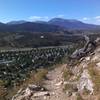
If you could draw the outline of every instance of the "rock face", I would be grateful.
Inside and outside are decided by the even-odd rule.
[[[84,90],[85,89],[89,90],[91,95],[92,93],[93,95],[93,83],[90,78],[91,78],[89,74],[87,69],[85,69],[82,74],[80,78],[79,83],[77,85],[78,91],[80,92]]]
[[[70,63],[76,62],[76,63],[71,65],[66,69],[70,68],[71,72],[72,70],[73,75],[68,81],[64,82],[65,86],[67,83],[69,87],[70,84],[71,86],[72,87],[72,85],[76,86],[78,90],[78,93],[77,91],[73,91],[73,88],[71,88],[71,90],[70,91],[73,93],[71,94],[76,93],[77,93],[81,95],[83,99],[81,100],[99,100],[100,96],[98,96],[100,93],[100,91],[97,90],[100,88],[98,84],[100,84],[100,41],[99,37],[98,39],[94,41],[90,41],[88,37],[87,40],[86,38],[87,42],[85,46],[84,47],[80,49],[75,51],[71,56],[72,59],[71,59]],[[68,93],[68,91],[70,90],[66,90],[66,93]],[[77,58],[77,62],[76,60]],[[75,100],[77,100],[76,98]]]

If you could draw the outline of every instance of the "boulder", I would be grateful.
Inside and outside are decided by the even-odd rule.
[[[43,87],[35,85],[29,84],[28,87],[30,90],[35,91],[40,91]]]
[[[43,87],[32,84],[29,84],[27,88],[25,89],[20,89],[15,96],[12,97],[12,100],[24,100],[22,99],[27,100],[29,100],[32,95],[34,94],[34,96],[44,95],[48,95],[48,92],[40,92],[45,90]]]
[[[34,96],[35,97],[46,96],[50,96],[49,92],[45,91],[46,92],[40,92],[34,93],[33,97]]]

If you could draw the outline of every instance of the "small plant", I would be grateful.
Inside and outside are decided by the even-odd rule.
[[[4,100],[4,98],[7,94],[7,93],[6,89],[2,86],[0,86],[0,100]]]
[[[63,89],[64,93],[66,91],[75,92],[79,91],[78,90],[76,86],[77,85],[71,84],[66,84]]]
[[[90,91],[86,89],[86,88],[85,86],[83,93],[85,95],[91,94],[90,93]]]
[[[66,84],[64,87],[63,91],[69,90],[72,91],[73,89],[73,85],[71,84]]]
[[[48,72],[46,69],[40,69],[34,76],[35,80],[34,78],[34,83],[39,84],[37,85],[41,85],[43,80],[46,79],[46,76]]]
[[[73,74],[70,70],[67,69],[63,71],[63,77],[65,81],[69,80],[70,78]]]
[[[2,80],[0,80],[0,87],[4,85],[4,81]]]
[[[80,94],[77,95],[77,100],[84,100]]]

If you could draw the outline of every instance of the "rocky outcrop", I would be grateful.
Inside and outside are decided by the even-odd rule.
[[[97,40],[93,41],[92,41],[88,38],[90,37],[84,36],[86,41],[86,43],[83,48],[80,49],[75,51],[71,56],[70,58],[73,59],[78,59],[78,60],[83,57],[87,55],[89,53],[93,52],[98,44],[99,44],[100,39],[98,38]]]
[[[81,76],[77,85],[78,91],[81,92],[85,89],[89,90],[91,95],[92,93],[93,95],[93,89],[94,91],[93,87],[93,83],[91,79],[89,78],[91,78],[87,69],[85,69],[81,75]]]
[[[71,88],[67,89],[66,92],[67,93],[71,92],[71,94],[80,94],[84,99],[81,100],[99,100],[100,96],[98,98],[98,96],[100,93],[99,89],[100,87],[98,84],[100,84],[100,38],[99,38],[94,41],[90,41],[88,37],[87,39],[87,42],[84,47],[80,49],[75,51],[71,56],[70,65],[66,68],[71,70],[70,71],[73,73],[73,76],[70,77],[70,79],[64,82],[64,85],[71,86]],[[74,91],[73,85],[75,87],[77,87],[78,91]],[[72,63],[76,62],[75,63],[75,64]],[[70,97],[71,99],[71,96]]]
[[[46,89],[42,87],[35,85],[31,84],[29,85],[28,86],[28,87],[24,89],[20,89],[15,96],[12,97],[12,100],[30,100],[32,96],[33,97],[46,96],[50,95],[49,94],[49,92],[44,90]]]

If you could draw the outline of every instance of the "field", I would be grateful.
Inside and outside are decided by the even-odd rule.
[[[0,91],[1,92],[0,95],[1,95],[0,97],[8,95],[7,93],[7,89],[8,91],[10,87],[11,88],[19,86],[23,84],[26,80],[30,78],[30,77],[33,73],[37,73],[36,76],[42,76],[44,77],[45,75],[46,74],[42,72],[46,72],[48,71],[43,71],[38,72],[40,68],[41,69],[47,69],[49,68],[50,70],[50,66],[54,66],[52,65],[60,63],[62,58],[64,57],[67,52],[68,47],[67,46],[63,46],[61,47],[54,47],[38,48],[30,48],[22,49],[6,50],[1,50],[0,55],[0,87],[2,91]],[[41,77],[40,78],[39,80],[41,80]],[[37,82],[38,79],[36,79]]]

